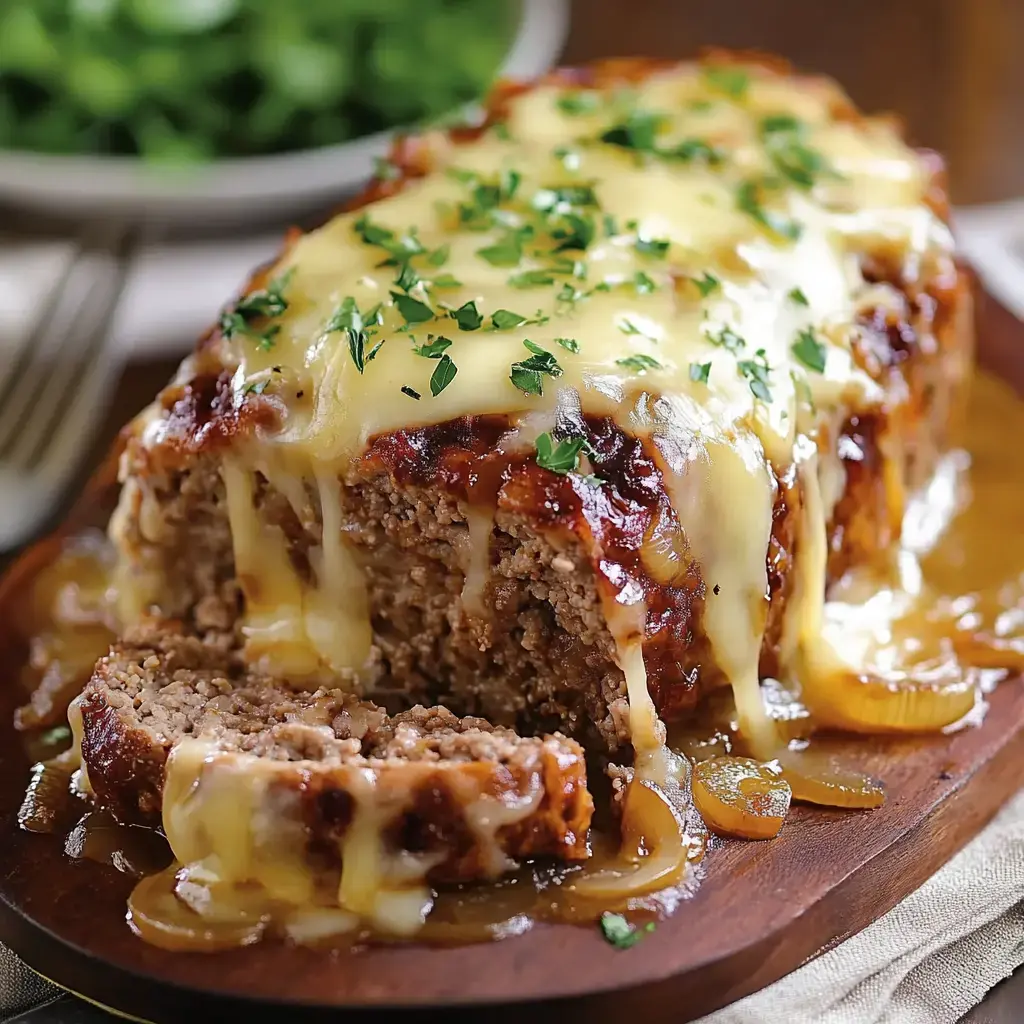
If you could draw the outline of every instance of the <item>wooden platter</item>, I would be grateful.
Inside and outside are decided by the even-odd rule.
[[[392,947],[330,953],[269,943],[221,954],[171,954],[145,944],[131,934],[123,917],[133,878],[91,860],[70,861],[57,838],[23,833],[15,822],[30,767],[11,717],[19,698],[15,652],[0,650],[0,937],[38,971],[77,993],[127,1014],[153,1021],[180,1021],[187,1014],[246,1014],[246,1019],[307,1020],[370,1016],[400,1009],[408,1015],[478,1016],[483,1003],[494,1019],[584,1012],[589,1020],[622,1019],[624,1014],[681,1024],[761,988],[875,920],[931,875],[982,828],[1024,779],[1024,680],[1008,679],[989,697],[990,709],[982,725],[947,736],[896,740],[853,738],[840,741],[844,761],[887,780],[888,800],[882,808],[864,813],[795,807],[780,838],[771,842],[718,842],[706,860],[706,875],[697,893],[640,944],[625,952],[608,946],[595,928],[547,924],[499,943],[451,948]],[[1024,389],[1024,326],[983,296],[979,311],[982,361]]]

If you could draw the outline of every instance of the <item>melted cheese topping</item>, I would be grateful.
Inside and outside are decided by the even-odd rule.
[[[284,422],[224,462],[238,571],[246,596],[249,653],[273,671],[312,676],[322,669],[360,674],[371,651],[365,589],[339,529],[336,479],[376,434],[477,414],[508,414],[521,423],[553,422],[556,405],[565,400],[649,440],[659,455],[670,496],[708,587],[703,627],[734,691],[744,731],[753,739],[767,736],[756,671],[767,609],[765,562],[775,495],[773,470],[793,464],[820,427],[880,401],[880,389],[852,359],[858,308],[879,298],[859,268],[864,253],[892,255],[911,273],[946,258],[952,247],[946,227],[924,202],[930,171],[884,121],[836,118],[842,96],[834,86],[754,70],[730,94],[708,69],[684,65],[625,90],[583,93],[544,84],[513,99],[505,126],[465,145],[428,137],[433,170],[365,210],[342,215],[297,241],[274,271],[280,284],[271,316],[237,323],[222,343],[239,402],[256,392],[279,399]],[[325,538],[306,579],[289,559],[280,530],[262,524],[254,504],[253,471],[267,465],[312,487],[319,494]],[[804,484],[816,475],[804,513],[812,543],[789,633],[796,651],[813,635],[825,589],[820,539],[843,478],[835,458],[809,461]],[[644,677],[642,613],[627,582],[617,601],[641,627],[620,629],[609,615],[633,708],[632,729],[638,752],[662,743]],[[464,603],[478,608],[489,529],[483,518],[471,522]],[[534,356],[532,377],[520,366]]]

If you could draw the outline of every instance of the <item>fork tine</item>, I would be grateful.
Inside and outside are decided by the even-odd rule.
[[[101,269],[66,330],[36,363],[37,389],[25,389],[35,404],[20,423],[17,436],[10,444],[10,460],[17,468],[31,469],[48,455],[48,450],[61,432],[58,428],[84,381],[94,370],[103,371],[101,359],[110,347],[110,328],[126,284],[136,233],[121,227],[109,240],[110,248],[100,253]]]
[[[88,343],[95,344],[95,332],[111,311],[110,307],[119,297],[127,262],[124,253],[127,236],[123,228],[107,227],[98,235],[84,235],[79,259],[65,282],[51,315],[40,319],[38,331],[33,333],[27,358],[11,380],[4,396],[0,398],[0,454],[20,464],[30,465],[33,453],[60,410],[60,401],[89,352]]]

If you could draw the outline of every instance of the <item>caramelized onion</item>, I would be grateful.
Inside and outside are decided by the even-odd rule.
[[[816,752],[800,751],[787,751],[780,756],[783,776],[791,787],[793,799],[831,807],[864,809],[877,807],[885,802],[884,783],[861,772],[838,765],[828,756]]]
[[[37,764],[33,767],[31,780],[18,813],[18,824],[27,831],[41,833],[53,833],[70,802],[70,784],[74,766],[61,759],[56,759]]]
[[[783,826],[791,798],[790,786],[777,767],[741,757],[714,757],[695,766],[692,783],[694,803],[710,829],[717,834],[747,839],[769,839],[777,835]]]

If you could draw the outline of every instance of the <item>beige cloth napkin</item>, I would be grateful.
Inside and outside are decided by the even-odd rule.
[[[1024,960],[1024,790],[1002,810],[995,820],[945,867],[873,925],[773,985],[701,1020],[698,1024],[953,1024]],[[0,1019],[40,1002],[55,991],[0,946]]]

